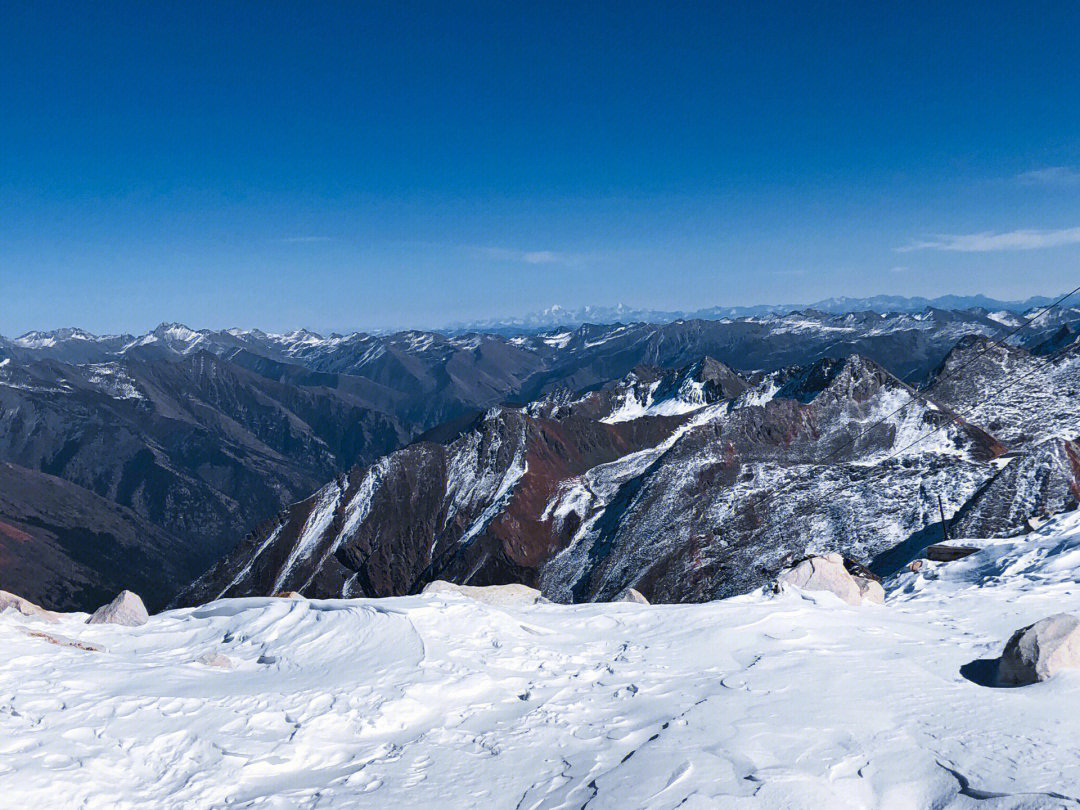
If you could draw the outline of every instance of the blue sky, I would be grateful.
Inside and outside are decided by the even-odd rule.
[[[587,304],[675,308],[812,300],[835,295],[981,293],[1009,298],[1063,291],[1080,282],[1080,73],[1077,69],[1080,11],[1072,4],[814,3],[234,3],[0,2],[0,334],[75,324],[97,331],[142,331],[163,320],[218,326],[335,330],[419,326]]]

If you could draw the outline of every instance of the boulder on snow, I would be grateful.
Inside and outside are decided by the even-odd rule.
[[[1043,619],[1031,625],[1016,631],[1006,644],[997,668],[997,683],[1002,686],[1019,686],[1044,681],[1063,669],[1080,668],[1080,619],[1070,614],[1061,613]]]
[[[633,588],[626,588],[612,601],[617,602],[625,602],[643,604],[650,604],[647,598],[643,596],[640,592]]]
[[[778,591],[784,584],[811,591],[830,591],[849,604],[857,605],[865,601],[881,604],[884,600],[884,590],[880,583],[869,576],[854,575],[848,571],[843,557],[836,553],[807,557],[781,573],[777,578],[776,587]]]
[[[24,598],[0,589],[0,612],[10,609],[14,610],[24,616],[42,619],[49,622],[57,622],[60,614],[44,609]]]
[[[423,587],[422,594],[458,594],[489,605],[498,606],[520,606],[550,602],[541,595],[539,590],[520,584],[514,584],[487,586],[475,586],[459,585],[441,580],[436,580]]]
[[[231,658],[219,652],[210,651],[200,655],[196,660],[197,663],[210,667],[226,669],[234,669],[234,664]]]
[[[294,591],[283,591],[272,594],[273,598],[302,599],[304,598],[301,593]]]
[[[981,549],[975,546],[963,545],[957,545],[946,543],[928,545],[924,551],[926,559],[933,562],[951,562],[962,559],[976,553]]]
[[[95,624],[108,623],[129,626],[138,626],[146,623],[149,617],[146,609],[140,597],[131,591],[123,590],[109,603],[98,608],[87,620],[87,624]]]

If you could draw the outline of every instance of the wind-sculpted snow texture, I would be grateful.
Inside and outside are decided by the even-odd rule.
[[[956,563],[932,564],[888,581],[886,605],[848,606],[827,592],[760,592],[706,604],[654,606],[625,603],[496,607],[447,593],[376,600],[235,599],[156,615],[139,628],[85,624],[81,613],[48,625],[9,611],[0,617],[0,793],[11,807],[154,808],[432,808],[567,810],[601,808],[794,810],[900,808],[1055,810],[1080,807],[1080,715],[1071,710],[1080,691],[1080,671],[1060,671],[1043,684],[1000,690],[969,679],[980,663],[998,658],[1013,631],[1054,613],[1080,613],[1080,519],[1075,513],[1021,539],[974,542],[984,550]]]
[[[948,515],[963,514],[991,534],[1017,534],[1031,516],[1067,508],[1069,487],[1060,477],[1032,487],[1045,465],[1032,457],[998,460],[1007,449],[992,436],[926,399],[869,360],[855,356],[767,374],[752,386],[710,359],[676,372],[639,368],[621,383],[578,398],[562,393],[519,410],[495,409],[449,444],[418,443],[350,476],[334,521],[313,519],[319,495],[270,522],[219,563],[180,598],[191,604],[221,596],[261,595],[288,587],[316,597],[397,595],[416,592],[434,578],[465,584],[523,583],[538,586],[548,598],[563,602],[608,601],[631,586],[653,602],[701,601],[745,592],[769,580],[793,557],[835,550],[866,564],[939,522],[939,497]],[[317,545],[309,565],[284,573],[282,561]]]

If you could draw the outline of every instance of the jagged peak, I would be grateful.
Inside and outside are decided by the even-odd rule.
[[[1029,352],[1023,348],[1009,345],[999,340],[977,333],[964,335],[948,352],[939,366],[934,372],[933,379],[937,379],[944,373],[953,373],[958,366],[972,361],[978,356],[993,357],[998,360],[1009,357],[1016,358],[1027,356]]]
[[[842,358],[825,357],[808,366],[788,370],[789,377],[776,393],[775,398],[794,399],[805,404],[813,400],[826,391],[839,395],[849,395],[858,385],[870,383],[874,388],[886,384],[901,388],[908,388],[905,384],[873,360],[859,354],[852,354]]]

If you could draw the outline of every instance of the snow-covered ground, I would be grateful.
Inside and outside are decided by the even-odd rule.
[[[960,562],[931,565],[891,580],[885,606],[849,607],[831,596],[790,591],[687,606],[608,604],[498,608],[447,595],[371,600],[238,599],[159,614],[140,628],[87,624],[75,613],[52,625],[7,611],[0,618],[0,806],[16,808],[590,808],[1080,808],[1080,671],[1018,689],[990,689],[964,677],[999,652],[1013,630],[1056,612],[1080,610],[1080,514],[1072,513],[1025,537],[981,542],[983,551]],[[97,651],[57,645],[31,631],[96,647]],[[205,664],[216,655],[227,657],[233,668]]]

